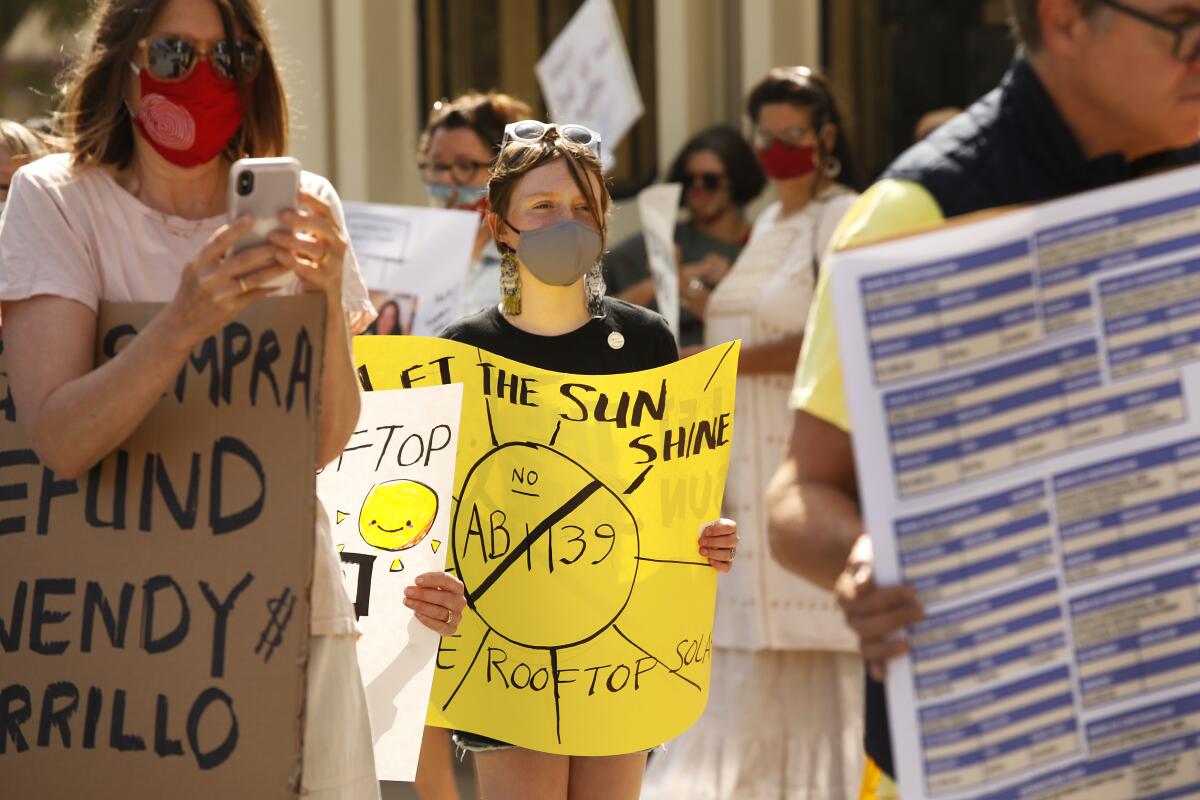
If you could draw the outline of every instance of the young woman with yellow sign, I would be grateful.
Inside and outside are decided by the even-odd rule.
[[[605,296],[599,263],[606,239],[610,198],[602,173],[599,135],[580,125],[554,125],[528,120],[507,125],[500,153],[489,180],[489,224],[502,255],[500,304],[455,323],[443,336],[469,344],[506,358],[548,370],[581,374],[619,374],[660,367],[678,360],[675,342],[663,319],[651,311]],[[635,798],[639,795],[646,753],[596,757],[563,756],[532,751],[460,730],[453,735],[460,748],[474,752],[482,795],[489,798]],[[699,551],[715,570],[729,572],[738,542],[735,522],[720,519],[705,526],[698,541]]]

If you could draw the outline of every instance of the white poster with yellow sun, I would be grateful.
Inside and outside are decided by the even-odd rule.
[[[629,753],[653,747],[681,734],[699,718],[707,701],[717,576],[699,550],[700,526],[720,516],[734,423],[738,343],[727,344],[659,369],[623,375],[568,375],[529,367],[454,341],[392,336],[356,338],[355,355],[363,388],[378,390],[462,383],[464,392],[447,566],[464,582],[469,606],[457,635],[442,640],[428,720],[543,752],[587,756]]]
[[[341,555],[345,584],[363,632],[357,649],[373,731],[377,771],[382,780],[414,780],[438,648],[439,636],[422,625],[404,605],[404,591],[419,574],[445,569],[462,392],[462,385],[446,385],[411,391],[364,392],[359,422],[342,455],[318,475],[318,494],[331,519],[333,540]]]

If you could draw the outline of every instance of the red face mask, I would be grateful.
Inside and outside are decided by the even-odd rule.
[[[164,82],[155,78],[145,69],[139,70],[141,105],[135,121],[142,133],[158,153],[171,163],[181,167],[192,167],[211,161],[223,152],[242,124],[244,107],[235,82],[217,76],[207,58],[198,62],[191,75],[179,82]]]
[[[759,150],[759,159],[766,174],[777,181],[804,177],[815,170],[817,163],[816,148],[811,146],[790,146],[775,138],[769,147]]]

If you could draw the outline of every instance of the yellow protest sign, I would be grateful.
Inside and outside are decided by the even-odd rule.
[[[574,755],[608,755],[635,752],[663,743],[693,725],[707,703],[716,574],[697,550],[700,526],[719,517],[732,436],[738,342],[726,345],[663,368],[620,376],[568,375],[525,366],[460,343],[413,337],[358,337],[354,354],[364,389],[392,389],[464,383],[448,565],[465,583],[470,606],[457,636],[442,640],[430,708],[429,722],[495,738],[538,751]]]

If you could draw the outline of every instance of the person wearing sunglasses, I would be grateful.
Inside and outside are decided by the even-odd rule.
[[[666,182],[683,184],[681,204],[688,216],[676,226],[674,239],[680,263],[680,346],[685,355],[701,347],[703,339],[702,312],[711,291],[725,275],[749,238],[750,226],[744,215],[744,207],[755,199],[766,185],[766,179],[753,150],[738,131],[724,125],[708,128],[689,139],[674,159],[667,173]],[[605,258],[605,276],[609,292],[618,298],[657,310],[653,280],[650,275],[644,236],[637,234],[617,244]]]
[[[604,295],[599,263],[604,249],[611,200],[602,171],[600,136],[581,125],[554,125],[528,120],[509,125],[488,185],[488,223],[506,262],[501,304],[450,325],[443,336],[540,369],[579,374],[618,374],[656,368],[678,360],[674,338],[660,314]],[[490,800],[566,800],[570,798],[637,799],[648,755],[641,753],[601,757],[579,757],[534,752],[467,731],[455,731],[454,740],[461,750],[473,752],[481,796]],[[705,526],[696,545],[700,557],[721,573],[730,571],[738,542],[735,522],[720,519]]]
[[[481,220],[472,252],[472,262],[461,294],[460,313],[465,316],[496,304],[499,299],[499,275],[500,255],[483,220],[487,207],[487,181],[490,168],[499,149],[505,125],[529,117],[530,106],[515,97],[495,91],[484,93],[470,91],[451,100],[443,99],[434,104],[419,144],[418,164],[432,207],[479,211]]]
[[[652,760],[646,777],[645,798],[819,797],[834,800],[853,797],[861,768],[861,666],[854,639],[828,589],[820,589],[781,568],[769,555],[763,490],[786,453],[787,397],[801,344],[803,328],[823,252],[844,212],[854,203],[857,194],[843,183],[852,166],[843,117],[829,81],[805,67],[774,68],[750,89],[745,108],[754,126],[754,148],[779,198],[759,214],[746,245],[723,280],[713,290],[704,311],[704,342],[709,347],[741,339],[735,415],[740,433],[733,439],[723,513],[738,520],[744,546],[738,570],[724,581],[717,596],[709,704],[698,723]]]
[[[997,88],[898,157],[848,214],[833,242],[836,249],[936,226],[951,218],[995,208],[1035,203],[1125,181],[1154,170],[1196,161],[1200,120],[1200,0],[1008,0],[1010,14],[1020,46],[1009,71]],[[877,800],[897,797],[893,776],[906,765],[894,763],[883,681],[889,659],[908,651],[904,630],[925,614],[914,587],[876,585],[870,537],[864,532],[829,281],[821,280],[810,316],[790,402],[794,414],[788,455],[768,488],[772,552],[788,568],[836,594],[869,668],[865,707],[865,747],[868,758],[862,784],[862,797]],[[1053,784],[1065,796],[1076,796],[1088,787]],[[1097,787],[1109,781],[1102,773],[1088,778]]]
[[[286,155],[289,116],[259,0],[108,0],[96,4],[89,27],[96,40],[71,71],[60,106],[65,153],[45,157],[17,171],[0,225],[0,284],[8,373],[18,416],[43,463],[62,479],[84,475],[137,428],[183,369],[195,347],[253,303],[274,291],[315,293],[325,301],[326,315],[316,469],[340,455],[359,418],[359,392],[350,353],[350,336],[375,316],[346,236],[340,200],[328,181],[307,172],[301,178],[301,207],[283,213],[268,243],[229,254],[254,220],[225,221],[230,163],[236,158]],[[319,506],[313,534],[296,531],[298,545],[313,541],[314,554],[301,791],[311,797],[378,798],[369,721],[356,653],[356,616],[345,590],[326,512]],[[136,338],[110,361],[93,370],[98,306],[103,302],[150,302],[164,304]],[[409,598],[420,622],[441,634],[453,634],[465,603],[461,583],[443,572],[419,576]],[[294,720],[278,720],[281,732],[290,731]],[[264,287],[285,278],[282,290]]]

